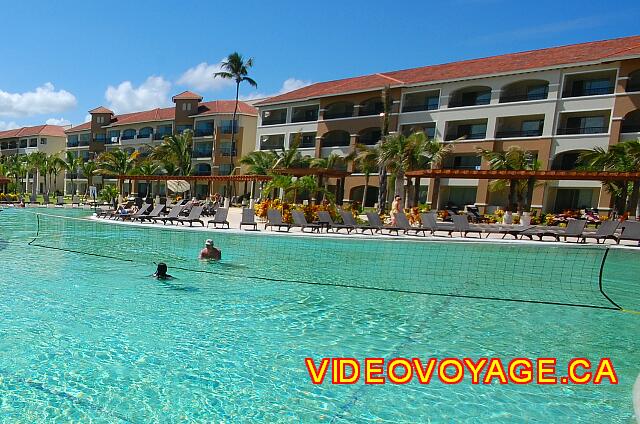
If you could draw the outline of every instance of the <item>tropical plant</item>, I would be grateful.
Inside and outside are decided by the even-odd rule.
[[[532,152],[524,150],[519,146],[512,146],[504,151],[492,151],[484,149],[478,149],[478,154],[487,161],[491,170],[521,171],[522,170],[536,170],[540,169],[540,163]],[[494,180],[490,182],[489,187],[490,191],[501,191],[509,187],[508,203],[507,208],[512,211],[516,205],[518,212],[525,210],[529,211],[534,188],[536,181],[533,177],[525,180],[519,180],[515,179],[507,180]]]
[[[310,162],[310,168],[317,168],[325,170],[337,170],[341,168],[345,168],[347,163],[351,158],[351,156],[347,157],[342,156],[336,153],[330,153],[328,156],[319,158],[313,158]],[[328,177],[323,178],[320,174],[318,185],[323,187],[322,193],[317,193],[323,195],[323,201],[325,198],[327,193],[329,193],[328,186]],[[336,192],[335,195],[337,199],[340,194]]]
[[[278,159],[277,155],[273,152],[269,151],[261,151],[257,150],[249,153],[241,158],[239,162],[248,167],[247,174],[252,175],[268,175],[272,170]]]
[[[107,185],[100,191],[99,196],[100,200],[110,203],[113,203],[117,198],[119,194],[119,192],[116,186],[112,185]]]
[[[155,147],[152,151],[150,157],[153,160],[161,161],[164,163],[174,163],[176,173],[171,175],[180,175],[182,176],[191,175],[192,171],[192,154],[193,142],[192,138],[193,134],[191,131],[184,131],[183,133],[166,136],[161,144]]]
[[[114,149],[101,153],[97,160],[98,164],[98,168],[95,172],[98,174],[110,175],[114,176],[129,175],[135,170],[139,153],[136,151],[129,153],[123,150],[118,149]],[[124,179],[118,179],[118,192],[123,193]]]
[[[235,146],[236,123],[239,98],[239,87],[242,82],[246,82],[252,87],[257,88],[257,82],[248,76],[249,70],[253,65],[253,58],[250,58],[245,61],[242,55],[237,52],[233,52],[221,64],[221,71],[214,73],[213,77],[233,80],[236,84],[236,89],[235,104],[231,127],[231,145]],[[231,157],[231,168],[234,169],[233,155]],[[229,191],[230,184],[228,184],[228,191]]]
[[[392,101],[389,91],[390,91],[390,86],[385,86],[382,91],[383,111],[381,130],[381,135],[383,140],[389,136],[390,117]],[[381,160],[379,163],[379,182],[378,205],[378,214],[382,214],[386,211],[387,195],[387,166]]]
[[[141,163],[138,166],[135,173],[139,175],[151,176],[159,174],[161,170],[161,166],[157,162],[150,160],[146,160]],[[153,195],[153,179],[145,181],[147,185],[147,195]]]
[[[362,207],[366,206],[367,200],[367,195],[369,184],[371,174],[377,172],[379,168],[379,160],[380,150],[377,145],[370,147],[359,143],[356,147],[356,153],[354,159],[354,163],[360,173],[364,174],[365,183],[364,186],[362,202]]]
[[[87,180],[87,186],[86,190],[85,195],[89,195],[89,189],[93,184],[93,178],[98,168],[98,163],[93,160],[89,160],[85,161],[81,161],[79,165],[79,169],[85,176]]]
[[[71,183],[71,187],[72,195],[76,195],[76,189],[74,181],[77,177],[78,168],[82,162],[82,159],[76,155],[77,154],[71,151],[66,151],[63,160],[62,165],[64,169],[68,172]]]
[[[40,171],[46,161],[46,153],[37,151],[26,155],[25,160],[25,165],[32,175],[31,196],[35,198],[37,191],[37,181],[40,175]]]

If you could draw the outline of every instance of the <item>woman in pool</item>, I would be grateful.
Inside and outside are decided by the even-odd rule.
[[[167,265],[162,262],[157,264],[157,269],[153,276],[153,277],[163,280],[175,278],[167,273],[168,269]]]

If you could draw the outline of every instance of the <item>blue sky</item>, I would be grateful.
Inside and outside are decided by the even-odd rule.
[[[233,86],[210,78],[222,58],[234,50],[256,59],[252,75],[259,85],[258,90],[243,85],[241,94],[248,97],[271,95],[309,83],[359,75],[552,46],[640,34],[640,1],[599,2],[582,0],[551,1],[467,0],[433,1],[264,1],[227,2],[199,1],[112,1],[105,3],[89,1],[26,1],[0,3],[0,12],[4,17],[0,35],[0,129],[51,122],[83,123],[88,110],[100,105],[111,106],[117,113],[170,105],[170,97],[186,89],[194,90],[209,100],[234,97]]]

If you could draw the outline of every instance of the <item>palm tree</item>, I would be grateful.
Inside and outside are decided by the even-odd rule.
[[[22,178],[25,173],[27,169],[23,157],[21,157],[25,155],[13,155],[9,156],[6,162],[7,168],[7,176],[14,178],[15,185],[18,190],[22,193],[23,191]]]
[[[276,163],[278,158],[276,152],[260,151],[254,151],[241,158],[239,162],[243,165],[248,166],[247,174],[254,175],[266,175],[270,174]],[[260,181],[260,193],[264,192],[264,181]]]
[[[114,149],[101,153],[97,160],[98,162],[98,169],[94,172],[101,174],[116,176],[131,174],[135,170],[139,152],[135,151],[131,153],[118,149]],[[118,190],[122,195],[123,191],[124,180],[119,178],[118,183]]]
[[[313,158],[310,162],[310,167],[315,168],[319,168],[325,170],[334,170],[342,168],[346,165],[348,158],[347,158],[335,153],[331,153],[329,156],[322,158]],[[328,191],[328,177],[324,178],[320,176],[318,185],[324,187],[323,200],[324,200]],[[338,190],[336,187],[336,199],[339,195]]]
[[[239,87],[242,82],[246,82],[252,87],[257,88],[257,82],[248,76],[248,71],[253,65],[253,58],[250,58],[245,61],[242,55],[237,52],[233,52],[226,59],[226,60],[222,62],[221,67],[222,71],[214,73],[214,78],[230,79],[235,81],[236,85],[235,107],[232,120],[231,137],[231,142],[232,148],[235,148],[235,140],[236,122],[239,98]],[[233,156],[231,156],[231,168],[234,169]],[[229,192],[230,185],[230,181],[227,186]]]
[[[49,176],[49,181],[53,175],[53,183],[54,187],[57,187],[57,178],[64,168],[63,164],[63,160],[57,155],[50,155],[49,159],[47,164]]]
[[[76,190],[74,180],[77,176],[78,169],[82,161],[82,159],[78,157],[75,153],[70,151],[66,151],[65,156],[63,160],[63,167],[69,174],[69,178],[71,181],[71,187],[72,195],[76,195]]]
[[[161,170],[160,166],[156,161],[146,160],[139,164],[136,171],[137,174],[142,175],[150,176],[158,174]],[[148,196],[152,195],[153,191],[153,180],[147,180],[147,195]]]
[[[379,160],[380,150],[377,145],[371,147],[360,144],[356,146],[356,154],[354,158],[354,162],[359,172],[364,174],[365,181],[362,202],[362,207],[366,207],[367,198],[367,194],[371,174],[377,172],[379,168]]]
[[[86,190],[85,195],[89,195],[89,189],[93,184],[93,178],[95,175],[97,168],[98,170],[98,165],[96,161],[92,160],[86,161],[81,161],[79,166],[80,170],[85,176],[87,179],[87,186]]]
[[[496,152],[483,149],[478,150],[480,156],[488,161],[491,170],[505,170],[509,171],[532,170],[538,170],[540,167],[540,163],[530,151],[526,151],[518,146],[512,146],[505,151]],[[491,191],[498,191],[504,189],[508,183],[509,187],[508,207],[511,211],[515,205],[519,212],[529,209],[536,180],[530,177],[528,180],[494,180],[490,185]]]
[[[410,162],[410,170],[422,169],[429,165],[429,169],[434,169],[440,167],[443,161],[453,148],[453,144],[445,144],[436,139],[429,139],[425,132],[419,131],[410,135],[414,143],[413,152],[413,158]],[[436,205],[433,206],[437,208],[437,201],[440,187],[440,178],[436,177],[433,182],[432,193],[432,198]],[[418,177],[415,182],[415,187],[413,205],[417,205],[419,201],[420,178]]]
[[[35,152],[28,154],[25,158],[25,163],[27,168],[32,175],[31,197],[35,198],[37,194],[37,181],[40,175],[40,170],[46,160],[46,154],[43,152]]]
[[[183,133],[166,136],[161,144],[154,148],[150,156],[151,160],[156,160],[164,162],[173,162],[178,175],[184,176],[192,174],[192,154],[193,142],[192,137],[193,133],[190,131],[184,131]]]
[[[403,197],[405,172],[410,169],[420,155],[416,150],[416,140],[401,134],[396,134],[385,137],[380,146],[379,164],[395,176],[395,182],[394,195]]]
[[[389,134],[390,117],[392,101],[389,93],[390,87],[386,85],[382,91],[383,108],[383,112],[381,130],[381,134],[383,141]],[[379,164],[379,182],[378,205],[378,213],[382,213],[386,210],[387,196],[387,166],[381,162]]]

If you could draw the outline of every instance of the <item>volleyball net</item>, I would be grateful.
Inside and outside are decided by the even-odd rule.
[[[517,243],[478,242],[384,237],[364,238],[344,235],[332,237],[309,237],[222,230],[204,230],[187,231],[154,225],[125,225],[93,219],[80,219],[38,213],[34,215],[36,236],[30,241],[31,246],[65,251],[119,261],[151,264],[165,261],[171,271],[210,273],[222,277],[272,281],[287,284],[308,284],[443,296],[565,305],[609,309],[621,309],[620,305],[607,294],[606,285],[616,283],[603,278],[609,250],[599,246]],[[196,258],[207,238],[212,238],[223,253],[223,262],[234,266],[212,268]]]

